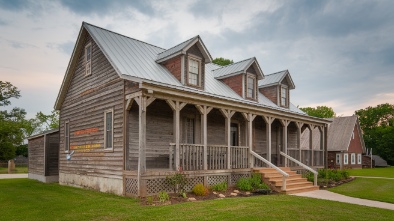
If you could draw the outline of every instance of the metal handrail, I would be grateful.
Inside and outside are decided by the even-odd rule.
[[[286,179],[289,175],[289,174],[282,170],[278,167],[273,164],[264,158],[259,155],[255,152],[251,150],[250,149],[250,153],[256,158],[262,161],[272,168],[273,168],[277,171],[283,175],[282,184],[281,190],[282,189],[284,192],[286,189]]]
[[[305,169],[308,170],[314,174],[314,186],[317,186],[317,180],[318,172],[316,171],[304,164],[290,156],[281,151],[280,150],[280,154],[286,158],[296,163],[300,166],[301,166]]]

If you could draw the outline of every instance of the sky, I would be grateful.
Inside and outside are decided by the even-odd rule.
[[[20,107],[26,110],[28,119],[40,111],[49,114],[53,108],[82,23],[84,21],[103,28],[165,48],[169,48],[199,34],[213,58],[222,57],[231,59],[235,62],[252,57],[256,57],[265,75],[288,69],[296,86],[291,92],[291,102],[300,107],[330,106],[340,116],[353,115],[355,110],[384,103],[394,103],[394,1],[387,0],[371,1],[356,0],[352,1],[335,0],[329,1],[301,0],[251,1],[245,0],[231,1],[214,0],[157,1],[131,0],[108,1],[104,0],[60,0],[50,1],[0,0],[0,80],[10,82],[21,91],[21,98],[12,100],[12,107]]]

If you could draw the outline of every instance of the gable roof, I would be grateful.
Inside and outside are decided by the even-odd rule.
[[[386,163],[388,162],[379,156],[377,155],[372,155],[372,159],[374,160],[374,166],[379,167],[387,167],[390,166]]]
[[[290,84],[289,87],[289,89],[295,89],[295,85],[288,70],[285,70],[271,74],[265,76],[265,78],[260,81],[259,82],[259,88],[267,87],[269,86],[282,84],[281,83],[285,78],[287,78]]]
[[[259,80],[264,78],[264,75],[255,57],[253,57],[248,59],[234,63],[224,66],[221,67],[212,71],[216,79],[221,79],[236,75],[243,73],[247,73],[246,72],[249,68],[249,67],[253,65],[255,69],[258,73],[257,72],[257,77]]]
[[[145,82],[185,91],[206,95],[213,97],[235,101],[275,110],[308,116],[291,103],[289,109],[280,107],[273,103],[257,90],[259,101],[250,101],[243,98],[235,92],[227,85],[221,81],[215,78],[214,70],[220,69],[224,67],[211,63],[205,64],[205,91],[189,87],[182,84],[162,65],[156,62],[158,54],[167,50],[99,27],[83,22],[70,60],[58,95],[55,104],[54,109],[59,110],[66,96],[74,72],[78,64],[78,59],[83,51],[85,37],[89,34],[93,39],[104,55],[108,60],[120,78],[140,83]],[[239,65],[246,68],[252,65],[257,65],[258,70],[261,70],[255,58],[235,63],[242,63],[245,65]]]
[[[210,54],[202,41],[202,40],[198,34],[197,36],[196,36],[169,49],[162,52],[161,52],[157,55],[156,62],[160,63],[181,54],[185,54],[188,49],[194,45],[197,44],[198,49],[199,48],[203,55],[205,59],[206,63],[210,63],[212,60],[212,58]]]

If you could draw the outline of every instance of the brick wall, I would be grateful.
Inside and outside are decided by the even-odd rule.
[[[167,61],[163,64],[176,78],[177,79],[181,82],[181,56],[177,56]]]
[[[359,132],[358,131],[357,126],[355,126],[353,131],[354,133],[354,137],[355,138],[351,139],[349,146],[349,152],[356,153],[362,153],[362,146],[360,140]]]
[[[239,74],[239,75],[232,76],[221,80],[226,84],[233,90],[242,97],[243,84],[242,83],[243,74]]]
[[[269,99],[274,103],[276,104],[278,103],[277,101],[278,97],[277,88],[278,86],[275,85],[273,86],[262,88],[259,89],[261,93]]]

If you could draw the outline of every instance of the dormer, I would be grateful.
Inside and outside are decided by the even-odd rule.
[[[288,70],[283,71],[279,72],[268,75],[266,75],[264,79],[259,82],[259,91],[274,103],[281,107],[289,108],[290,102],[290,90],[295,89],[294,83]]]
[[[205,76],[205,64],[211,62],[212,58],[204,44],[199,36],[196,36],[182,43],[160,53],[157,55],[156,62],[166,67],[170,73],[184,85],[195,88],[199,89],[204,90]]]
[[[254,101],[258,101],[258,97],[257,92],[258,80],[264,79],[264,75],[255,57],[248,59],[235,63],[216,69],[212,71],[216,79],[220,80],[226,84],[231,88],[238,94],[245,99]]]

